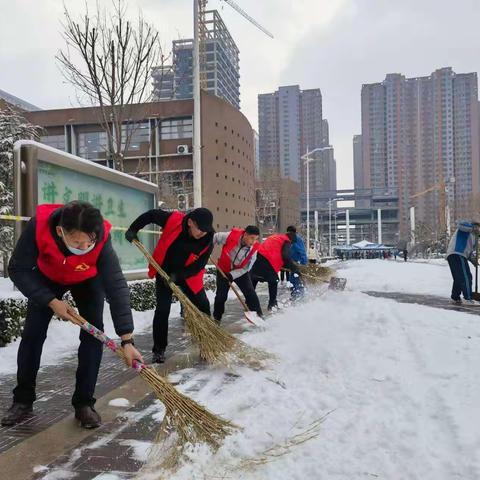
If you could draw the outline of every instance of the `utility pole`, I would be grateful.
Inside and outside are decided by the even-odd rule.
[[[193,101],[194,105],[193,126],[193,191],[194,208],[202,207],[202,165],[201,150],[202,146],[201,137],[201,100],[200,77],[200,27],[199,23],[200,11],[200,3],[203,0],[193,0],[194,14],[194,31],[193,54],[192,64],[193,70]]]

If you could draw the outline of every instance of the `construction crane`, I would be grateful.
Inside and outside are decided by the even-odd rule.
[[[230,0],[221,0],[229,5],[239,13],[246,19],[260,30],[266,34],[268,36],[273,39],[274,37],[270,32],[261,25],[254,19],[249,15],[240,7],[234,1]]]

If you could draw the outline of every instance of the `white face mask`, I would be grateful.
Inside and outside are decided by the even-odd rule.
[[[62,234],[63,240],[67,248],[72,254],[80,256],[80,255],[84,255],[92,251],[95,247],[96,243],[94,243],[86,249],[84,250],[72,247],[67,242],[65,234],[62,227],[60,227]]]

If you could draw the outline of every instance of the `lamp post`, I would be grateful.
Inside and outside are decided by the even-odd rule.
[[[310,157],[311,154],[321,151],[330,150],[334,148],[332,146],[322,147],[317,147],[310,152],[307,145],[307,153],[300,157],[304,162],[306,166],[306,196],[307,204],[306,208],[307,220],[307,258],[310,251],[310,201],[309,168],[309,163],[315,159]]]
[[[344,200],[344,199],[345,198],[342,197],[338,198],[331,198],[328,200],[329,210],[329,255],[331,258],[332,254],[332,231],[331,218],[332,214],[331,213],[332,207],[332,203]]]

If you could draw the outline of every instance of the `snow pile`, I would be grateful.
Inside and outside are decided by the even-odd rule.
[[[128,399],[124,398],[117,398],[110,400],[108,403],[109,406],[118,407],[129,407],[130,405],[130,403]]]
[[[419,262],[405,262],[376,259],[370,260],[353,260],[339,263],[336,275],[347,278],[347,289],[352,290],[369,291],[369,290],[410,293],[437,295],[449,297],[452,285],[451,274],[446,260],[439,260]]]
[[[480,380],[471,367],[480,363],[480,325],[475,316],[416,305],[398,304],[391,300],[375,298],[356,292],[330,292],[312,302],[291,308],[268,318],[268,328],[262,332],[252,332],[242,338],[277,355],[279,360],[268,370],[258,372],[241,367],[233,374],[227,370],[210,368],[199,372],[184,371],[178,388],[213,411],[242,426],[243,430],[227,438],[216,454],[202,446],[192,449],[179,470],[167,477],[172,480],[189,480],[197,478],[276,479],[354,479],[369,478],[449,480],[453,478],[480,479],[480,434],[478,430],[480,387]],[[321,426],[319,435],[306,443],[290,448],[288,454],[249,469],[236,469],[242,460],[259,458],[265,450],[283,443],[329,412],[332,412]],[[141,478],[163,478],[159,472]],[[378,283],[386,281],[380,269]],[[381,262],[368,261],[372,266]]]

